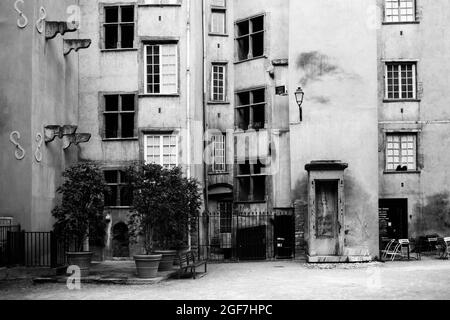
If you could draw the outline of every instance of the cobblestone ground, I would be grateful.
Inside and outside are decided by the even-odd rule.
[[[303,263],[287,261],[229,264],[214,264],[209,266],[209,272],[205,277],[195,280],[190,279],[170,280],[156,285],[136,286],[110,285],[82,285],[81,290],[68,290],[64,284],[44,284],[34,285],[27,281],[0,282],[0,299],[58,299],[91,300],[112,299],[124,300],[131,299],[140,300],[217,299],[223,300],[238,299],[262,300],[283,299],[306,299],[311,300],[322,299],[441,299],[450,300],[450,261],[434,260],[422,260],[424,261],[337,265],[307,265]]]

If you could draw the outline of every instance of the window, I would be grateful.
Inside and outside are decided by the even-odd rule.
[[[232,231],[232,202],[218,202],[218,206],[220,217],[220,233],[231,233]]]
[[[225,172],[226,170],[226,136],[222,134],[214,134],[211,139],[213,156],[212,172],[216,173]]]
[[[211,100],[217,102],[222,102],[226,101],[226,64],[212,64],[211,85]]]
[[[132,205],[132,192],[127,178],[125,172],[118,170],[105,170],[104,175],[106,182],[110,189],[109,193],[105,194],[105,206],[114,207],[120,206],[121,207],[127,207]]]
[[[148,94],[178,94],[178,63],[177,44],[151,44],[145,46],[145,57],[146,61],[145,66],[145,92]]]
[[[265,98],[265,89],[265,88],[248,91],[238,92],[236,95],[237,102],[236,100],[236,126],[243,130],[254,129],[256,130],[265,128],[266,119],[265,112],[266,103]]]
[[[238,61],[241,61],[254,58],[259,57],[264,55],[264,19],[265,19],[264,15],[244,20],[236,23],[237,35],[236,39],[237,45],[237,55]]]
[[[416,161],[417,157],[417,135],[409,133],[396,133],[394,134],[387,134],[386,155],[386,169],[389,171],[413,171],[417,169]]]
[[[177,135],[145,135],[145,148],[144,155],[146,163],[153,163],[158,164],[166,168],[171,169],[178,165],[178,150]]]
[[[400,100],[403,99],[416,99],[416,63],[406,62],[404,63],[386,63],[386,99]]]
[[[104,21],[103,25],[104,33],[104,49],[117,49],[132,48],[134,47],[135,29],[135,10],[134,6],[125,5],[123,6],[104,6]]]
[[[385,0],[385,22],[412,22],[416,20],[415,13],[415,0]]]
[[[239,201],[247,202],[248,201],[266,201],[266,177],[267,175],[266,166],[259,161],[254,161],[251,163],[249,159],[244,163],[238,164],[238,187]]]
[[[135,110],[136,94],[109,94],[104,96],[104,138],[109,139],[114,139],[135,138]]]

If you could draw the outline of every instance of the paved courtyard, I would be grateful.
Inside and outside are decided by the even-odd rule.
[[[279,299],[312,299],[446,299],[450,299],[450,261],[431,259],[421,261],[356,264],[344,264],[308,265],[301,262],[287,261],[222,264],[211,264],[207,275],[199,279],[168,280],[154,285],[108,285],[82,284],[81,290],[70,290],[63,284],[33,284],[28,280],[0,282],[0,299],[56,299],[95,300],[110,299],[125,300],[130,299],[167,300],[190,299],[196,300],[211,299],[229,300],[234,299],[266,300]]]

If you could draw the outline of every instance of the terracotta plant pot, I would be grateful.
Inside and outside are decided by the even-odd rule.
[[[89,271],[92,258],[93,254],[93,252],[67,252],[66,254],[69,266],[76,266],[80,267],[81,277],[85,277],[89,275]]]
[[[158,271],[168,271],[173,270],[174,261],[177,254],[177,250],[157,250],[152,253],[154,254],[158,254],[162,255],[162,258]]]
[[[137,274],[139,278],[148,279],[154,278],[157,277],[158,268],[160,264],[162,258],[162,254],[153,254],[151,255],[135,255],[134,258],[136,264]]]

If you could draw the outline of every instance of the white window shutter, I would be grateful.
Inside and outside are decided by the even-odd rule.
[[[177,44],[166,44],[160,46],[160,57],[161,83],[160,94],[174,94],[178,93],[178,69]]]

